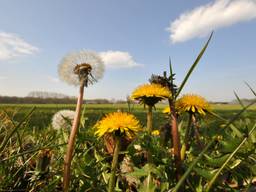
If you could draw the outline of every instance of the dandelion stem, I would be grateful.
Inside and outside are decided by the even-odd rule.
[[[150,105],[148,105],[147,120],[147,130],[149,134],[151,133],[153,128],[152,121],[152,106]]]
[[[71,175],[70,171],[71,163],[73,155],[75,140],[79,125],[80,121],[81,111],[82,103],[83,103],[84,85],[84,81],[81,81],[80,86],[79,94],[77,102],[75,115],[70,135],[68,142],[67,150],[66,154],[64,158],[64,171],[63,182],[64,192],[68,192],[70,180],[70,175]]]
[[[203,149],[203,145],[200,140],[199,126],[198,126],[194,113],[192,116],[192,121],[194,128],[194,132],[197,143],[199,148],[202,149]]]
[[[152,115],[152,108],[154,108],[150,105],[148,105],[147,120],[147,130],[149,134],[151,134],[153,127],[152,123],[153,124],[152,118],[153,120]],[[149,172],[147,180],[147,189],[146,191],[148,192],[149,190],[150,184],[152,179],[151,177],[151,173]],[[152,154],[150,150],[146,153],[148,153],[148,160],[147,158],[148,163],[152,163]]]
[[[111,171],[110,180],[109,178],[108,192],[114,192],[114,188],[116,183],[116,171],[118,163],[118,158],[121,144],[120,146],[120,138],[121,140],[120,136],[115,136],[115,146],[113,158],[112,162]]]
[[[170,121],[172,137],[174,153],[175,161],[176,172],[176,176],[177,180],[179,179],[180,175],[180,166],[181,168],[180,162],[181,164],[180,158],[181,160],[180,153],[180,140],[178,128],[177,117],[175,109],[174,101],[170,99],[168,99],[169,103],[170,110],[171,114],[170,113],[171,117]]]

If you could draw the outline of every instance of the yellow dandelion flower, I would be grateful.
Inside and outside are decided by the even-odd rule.
[[[150,133],[154,136],[159,136],[160,134],[159,130],[155,130]]]
[[[105,134],[114,133],[118,131],[121,135],[126,137],[128,138],[132,138],[142,129],[139,122],[134,115],[124,112],[114,112],[106,115],[103,119],[96,123],[96,124],[94,127],[98,130],[94,133],[99,137],[101,137],[105,135]]]
[[[171,96],[171,92],[168,89],[168,88],[161,86],[163,85],[157,84],[145,84],[136,88],[133,92],[131,98],[134,100],[138,100],[142,103],[143,103],[147,105],[153,106],[158,102]]]
[[[165,107],[162,111],[162,113],[166,114],[170,114],[170,107],[168,106],[169,107]]]
[[[210,107],[209,103],[202,97],[198,95],[192,94],[188,94],[184,95],[179,99],[176,102],[176,109],[180,112],[186,112],[197,113],[201,115],[205,115],[205,112],[208,111],[209,111]]]

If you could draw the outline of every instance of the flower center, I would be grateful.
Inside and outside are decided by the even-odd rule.
[[[78,75],[84,74],[88,74],[87,75],[91,72],[92,68],[90,64],[84,63],[77,65],[76,66],[74,69],[74,73]]]
[[[92,69],[91,65],[87,63],[84,63],[76,65],[73,71],[73,72],[79,76],[80,81],[84,83],[85,87],[86,86],[88,85],[88,81],[90,81],[89,76],[93,77],[92,76],[91,73]],[[94,80],[94,78],[91,79]]]

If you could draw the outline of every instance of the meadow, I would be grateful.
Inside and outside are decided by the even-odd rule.
[[[12,115],[14,120],[18,122],[22,120],[28,111],[35,107],[35,110],[31,116],[28,123],[29,127],[33,127],[40,130],[52,125],[51,124],[52,118],[55,113],[61,110],[67,109],[68,110],[75,110],[76,104],[0,104],[0,110],[4,110]],[[142,123],[146,124],[146,117],[145,112],[146,110],[143,105],[135,104],[131,104],[129,108],[127,104],[86,104],[83,109],[85,109],[83,115],[86,121],[85,126],[88,128],[92,127],[96,122],[102,118],[105,114],[119,110],[128,112],[129,111],[133,113]],[[228,119],[237,113],[241,109],[241,105],[237,104],[213,104],[211,106],[212,110],[224,118]],[[167,104],[157,104],[154,111],[154,119],[153,123],[155,128],[158,128],[166,122],[166,115],[162,112],[165,107],[167,107]],[[254,105],[249,108],[244,116],[254,120],[256,119],[256,105]]]
[[[6,131],[0,134],[3,140],[11,131],[12,134],[5,147],[1,145],[0,186],[1,191],[15,190],[24,191],[62,191],[62,182],[63,158],[67,139],[69,134],[67,130],[57,131],[53,129],[51,124],[53,115],[57,112],[64,109],[74,110],[76,105],[69,104],[1,104],[0,109],[1,113],[7,114],[10,121],[1,122],[1,129]],[[73,173],[71,187],[75,191],[106,191],[107,179],[109,177],[110,161],[111,157],[106,150],[106,146],[95,137],[93,126],[105,115],[118,110],[130,112],[136,116],[145,128],[147,120],[146,111],[143,105],[132,104],[129,108],[127,104],[85,104],[83,110],[81,120],[81,124],[76,144],[76,150],[72,166]],[[169,154],[161,144],[159,147],[159,138],[151,138],[143,134],[133,144],[139,143],[144,148],[154,154],[153,163],[159,164],[158,170],[151,170],[161,183],[158,188],[162,190],[153,189],[150,191],[166,191],[173,183],[166,181],[167,177],[157,172],[161,170],[166,174],[171,174],[163,167],[172,163],[173,159],[168,159]],[[205,136],[202,142],[206,144],[217,132],[223,121],[208,113],[200,125],[200,134]],[[211,105],[211,108],[214,113],[228,120],[232,119],[243,108],[239,105]],[[162,111],[168,105],[164,104],[157,104],[153,112],[153,129],[157,130],[166,123],[168,122],[168,118]],[[241,125],[240,121],[247,122],[241,124],[250,126],[256,119],[256,107],[254,104],[238,118],[236,126]],[[139,180],[143,179],[149,172],[143,173],[150,168],[145,165],[145,160],[135,155],[133,161],[139,167],[143,164],[144,166],[132,175]],[[222,159],[210,159],[206,164],[215,168],[223,164],[223,156]],[[210,172],[204,171],[197,167],[193,170],[204,178],[209,178]],[[240,170],[241,174],[238,178],[247,176],[250,172],[246,166],[242,172],[239,166],[239,170],[232,169],[231,172]],[[193,151],[187,161],[200,152],[193,146]],[[136,154],[133,147],[129,147],[125,153],[130,154]],[[233,148],[228,146],[224,154],[224,158]],[[222,131],[221,136],[231,139],[226,136],[226,131]],[[121,185],[115,189],[130,188]],[[180,132],[183,138],[184,132],[181,125]],[[241,164],[237,159],[231,163]],[[187,120],[187,116],[179,122],[181,123]],[[232,131],[238,131],[233,129],[227,133],[233,135]],[[139,191],[147,191],[143,186]],[[15,125],[17,129],[13,132],[12,131]],[[32,110],[34,111],[26,118],[25,118]],[[176,175],[170,175],[168,180]],[[199,185],[192,182],[190,185]],[[256,169],[254,165],[250,168]],[[255,155],[255,151],[251,154]]]

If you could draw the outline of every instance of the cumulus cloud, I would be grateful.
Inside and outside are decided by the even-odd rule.
[[[128,52],[115,51],[109,50],[111,51],[101,52],[100,55],[105,65],[110,68],[130,68],[140,66],[140,64],[138,64]]]
[[[33,46],[27,42],[23,39],[18,36],[18,35],[10,33],[0,32],[0,60],[7,60],[15,58],[19,56],[28,55],[34,54],[34,53],[38,52],[39,49],[37,47]]]
[[[167,29],[170,33],[170,39],[173,43],[182,42],[191,39],[195,37],[200,37],[204,36],[208,34],[213,30],[220,28],[229,26],[240,22],[247,21],[251,20],[256,18],[256,0],[215,0],[214,2],[198,7],[193,10],[184,13],[179,16],[179,18],[170,23],[169,29]]]

